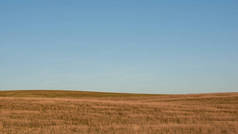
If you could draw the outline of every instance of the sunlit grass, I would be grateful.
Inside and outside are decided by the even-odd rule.
[[[0,91],[0,133],[7,134],[62,134],[114,134],[164,134],[168,133],[187,134],[193,133],[198,134],[204,133],[205,134],[234,134],[238,133],[238,93],[203,94],[197,95],[155,95],[133,94],[102,93],[96,92],[61,91],[60,91]]]

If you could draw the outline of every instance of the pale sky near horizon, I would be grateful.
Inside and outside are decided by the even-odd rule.
[[[152,93],[192,93],[215,92],[238,92],[238,0],[203,0],[196,1],[188,0],[146,0],[89,0],[85,1],[69,0],[42,0],[38,1],[28,0],[15,0],[3,1],[0,1],[0,90],[21,89],[70,89],[77,90],[123,92]]]

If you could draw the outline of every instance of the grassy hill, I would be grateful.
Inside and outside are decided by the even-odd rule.
[[[18,91],[0,91],[0,134],[86,134],[158,134],[209,134],[213,133],[220,134],[234,134],[238,133],[238,93],[225,93],[203,94],[177,95],[161,95],[141,94],[111,93],[76,91],[42,90],[20,90]]]
[[[152,96],[157,96],[159,95],[151,94],[143,94],[125,93],[121,93],[103,92],[97,92],[79,91],[61,90],[18,90],[14,91],[0,91],[0,97],[39,97],[56,98],[73,98],[90,97],[124,97],[141,96],[145,96],[143,95]]]

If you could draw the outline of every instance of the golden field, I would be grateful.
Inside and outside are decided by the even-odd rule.
[[[76,91],[36,90],[34,91],[0,91],[0,134],[238,134],[238,93],[225,93],[203,94],[175,95],[163,95],[129,94],[110,93],[88,92]]]

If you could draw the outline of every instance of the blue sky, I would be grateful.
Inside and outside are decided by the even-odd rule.
[[[213,92],[230,92],[238,91],[238,2],[235,0],[201,0],[197,1],[185,0],[122,0],[118,1],[114,0],[89,0],[85,1],[67,0],[42,0],[38,1],[26,0],[11,0],[7,1],[0,1],[0,90],[17,89],[65,89],[99,91],[126,92],[151,93],[190,93]]]

